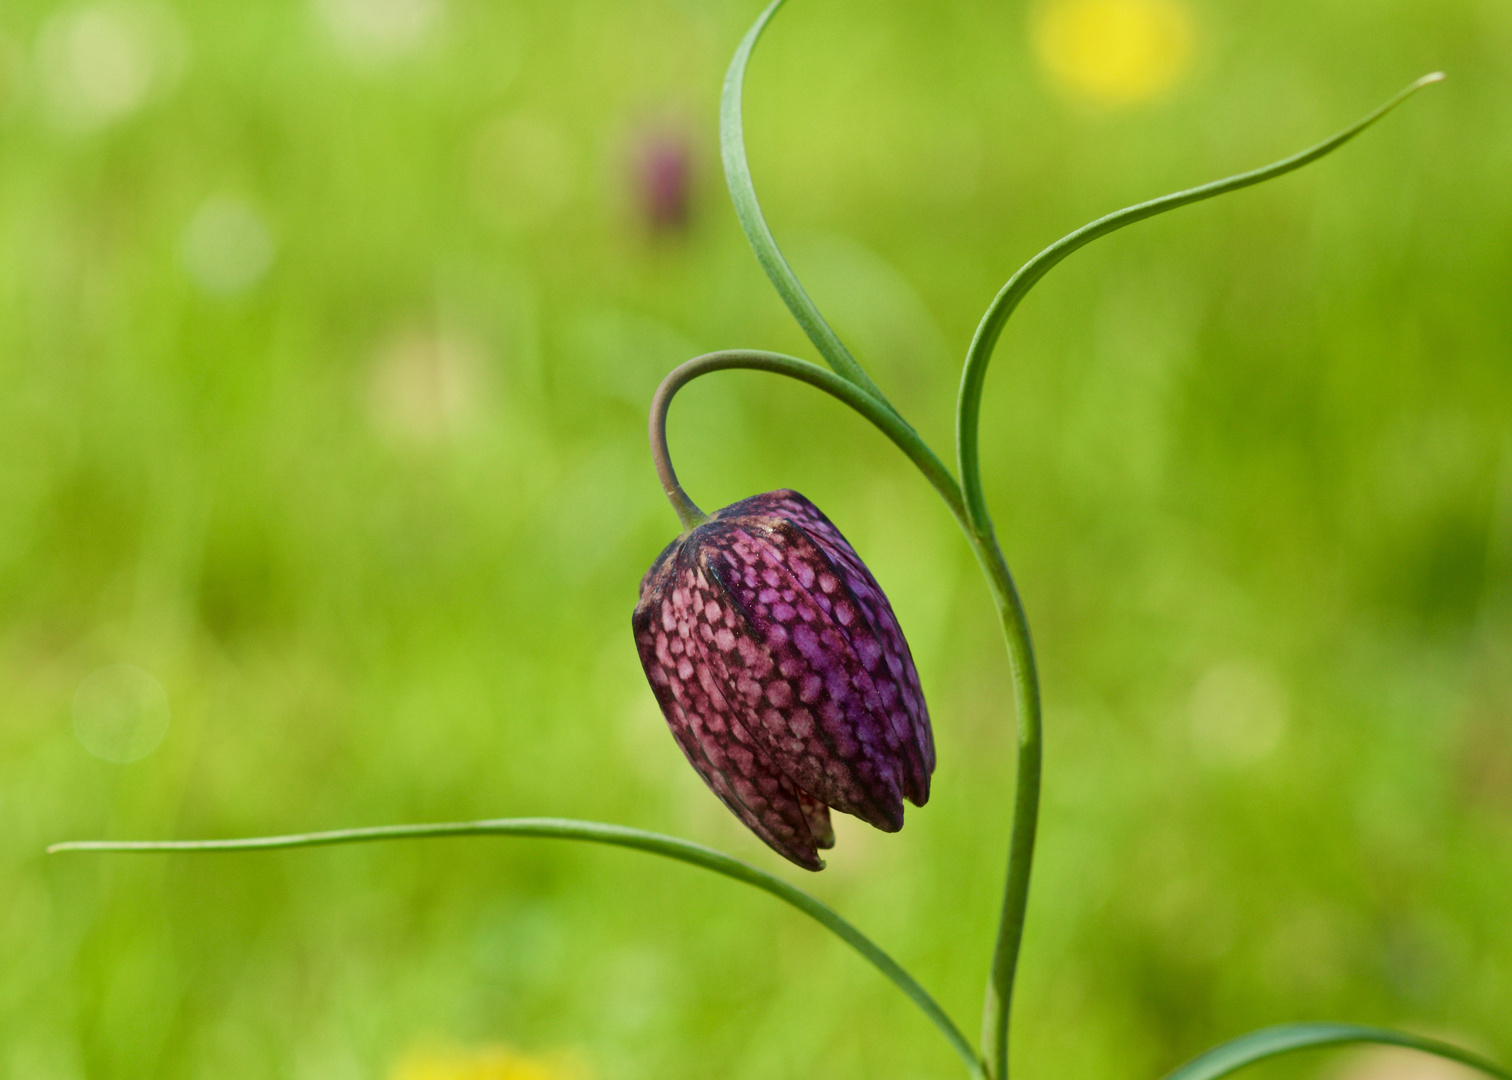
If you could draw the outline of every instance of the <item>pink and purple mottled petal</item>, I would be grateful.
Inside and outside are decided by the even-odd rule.
[[[831,808],[852,814],[887,832],[903,827],[903,800],[924,804],[935,757],[929,721],[912,656],[885,595],[838,529],[806,498],[786,489],[753,497],[725,508],[663,551],[643,580],[633,622],[642,665],[676,741],[710,789],[760,838],[793,862],[812,870],[822,866],[816,850],[833,845]]]
[[[796,523],[829,559],[876,639],[882,644],[888,674],[876,678],[883,693],[891,698],[883,684],[890,682],[896,687],[899,708],[890,699],[885,706],[893,727],[907,732],[911,747],[905,752],[904,795],[917,806],[927,803],[930,777],[935,766],[935,750],[926,706],[911,653],[893,611],[879,585],[844,536],[815,505],[799,493],[785,489],[748,498],[719,511],[718,518],[736,520],[751,517],[769,517]]]
[[[834,808],[856,816],[887,832],[902,827],[903,812],[897,743],[880,708],[880,697],[862,658],[867,646],[881,653],[866,627],[841,628],[803,586],[828,565],[822,554],[800,529],[783,521],[768,527],[764,519],[748,519],[705,543],[702,556],[762,648],[734,654],[733,659],[751,662],[741,668],[747,692],[739,696],[751,713],[751,728],[762,736],[773,759],[798,787]]]
[[[789,860],[814,871],[823,868],[799,793],[791,781],[778,770],[759,743],[732,712],[719,684],[723,681],[700,631],[708,628],[701,615],[709,596],[708,584],[691,568],[669,559],[668,573],[651,586],[632,619],[643,666],[676,742],[707,785],[758,837]]]

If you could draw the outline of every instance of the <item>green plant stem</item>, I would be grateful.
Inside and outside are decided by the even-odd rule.
[[[1017,723],[1016,783],[1005,886],[983,1009],[982,1052],[994,1080],[1008,1078],[1008,1037],[1011,1000],[1025,923],[1040,804],[1042,765],[1042,711],[1038,674],[1027,617],[1013,579],[989,522],[985,530],[973,525],[972,544],[984,571],[1003,629],[1009,657]]]
[[[1041,251],[1010,278],[986,311],[969,346],[958,399],[957,426],[958,467],[969,536],[985,572],[1003,627],[1011,664],[1018,725],[1019,751],[1014,813],[1005,888],[991,970],[984,1003],[982,1050],[994,1080],[1008,1080],[1011,1001],[1023,933],[1037,827],[1042,765],[1041,702],[1031,637],[1023,606],[998,543],[985,499],[980,466],[980,408],[987,367],[1006,322],[1026,294],[1058,263],[1083,246],[1135,222],[1184,206],[1277,177],[1321,158],[1359,134],[1422,87],[1442,79],[1441,73],[1422,77],[1356,123],[1311,148],[1267,166],[1120,210],[1091,222]]]
[[[720,852],[686,840],[613,824],[555,818],[518,818],[467,822],[370,827],[271,837],[200,841],[82,841],[53,844],[47,852],[219,852],[282,849],[380,840],[493,835],[580,840],[640,850],[694,865],[761,889],[804,912],[851,946],[904,992],[938,1028],[975,1077],[983,1077],[982,1066],[970,1042],[938,1004],[907,971],[847,920],[811,894],[769,873]]]
[[[670,456],[666,435],[667,414],[671,400],[682,383],[673,383],[673,376],[688,364],[684,364],[667,376],[659,386],[653,397],[649,413],[649,438],[653,462],[664,492],[683,526],[684,535],[707,520],[708,516],[688,497],[677,478]]]
[[[706,354],[684,362],[666,376],[653,397],[649,424],[652,452],[661,481],[675,509],[683,502],[692,506],[677,481],[666,445],[666,416],[673,397],[688,382],[710,372],[737,369],[757,370],[783,375],[811,385],[842,401],[876,426],[918,467],[965,529],[967,525],[960,487],[946,466],[915,431],[893,408],[860,386],[813,363],[783,354],[756,350],[726,350]]]

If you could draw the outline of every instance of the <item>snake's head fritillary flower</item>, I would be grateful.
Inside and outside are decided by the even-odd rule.
[[[812,503],[796,492],[781,489],[727,506],[667,547],[645,575],[632,623],[644,670],[679,747],[719,799],[776,852],[812,871],[824,867],[817,850],[834,845],[829,809],[847,812],[888,833],[902,829],[905,800],[924,805],[935,761],[929,718],[910,651],[884,593],[844,537]]]

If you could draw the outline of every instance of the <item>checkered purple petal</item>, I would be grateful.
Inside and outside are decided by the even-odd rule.
[[[643,666],[677,743],[716,795],[770,846],[802,867],[819,869],[817,850],[833,844],[829,809],[844,810],[887,832],[902,828],[904,798],[921,805],[927,799],[935,752],[912,658],[885,595],[840,532],[802,495],[782,490],[742,501],[724,509],[664,550],[644,579],[633,622]]]

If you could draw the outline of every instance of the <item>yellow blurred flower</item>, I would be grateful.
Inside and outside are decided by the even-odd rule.
[[[1050,0],[1037,11],[1034,37],[1041,61],[1056,84],[1069,95],[1103,106],[1128,105],[1151,99],[1174,85],[1188,68],[1193,35],[1190,17],[1177,0]]]
[[[586,1080],[587,1072],[577,1060],[568,1055],[535,1056],[523,1054],[502,1045],[491,1045],[473,1048],[445,1048],[427,1047],[410,1050],[397,1062],[390,1080]]]

